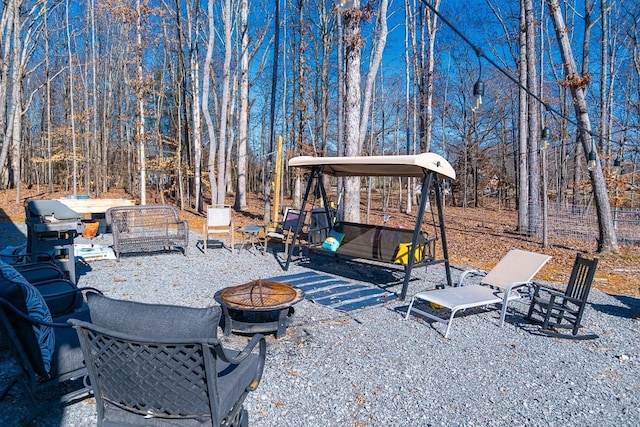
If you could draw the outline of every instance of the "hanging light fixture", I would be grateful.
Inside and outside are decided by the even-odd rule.
[[[475,106],[474,110],[479,109],[482,104],[482,98],[484,95],[484,83],[482,80],[482,65],[481,58],[482,52],[477,48],[476,53],[478,59],[479,67],[479,74],[478,78],[473,87],[473,94],[475,98]]]
[[[613,162],[613,172],[616,174],[620,173],[621,169],[622,159],[622,150],[620,150],[616,156],[616,157]]]
[[[334,4],[339,11],[344,11],[352,9],[355,5],[355,0],[334,0]]]
[[[594,152],[593,149],[589,152],[588,157],[587,168],[590,172],[591,171],[595,170],[596,166],[596,155],[595,150]]]
[[[545,126],[542,130],[542,144],[541,149],[546,150],[549,146],[550,133],[550,129],[549,128]]]
[[[484,94],[484,84],[479,78],[475,83],[473,89],[473,94],[475,98],[475,108],[473,109],[479,109],[482,103],[482,97]]]

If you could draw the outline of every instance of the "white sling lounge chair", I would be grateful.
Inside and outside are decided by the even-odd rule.
[[[446,332],[443,337],[447,338],[453,318],[459,310],[502,303],[500,327],[504,324],[508,302],[520,298],[520,294],[516,289],[530,283],[539,270],[550,260],[552,256],[514,249],[506,254],[491,271],[489,271],[479,284],[463,286],[463,280],[469,274],[478,271],[470,270],[463,272],[456,287],[426,291],[415,294],[411,300],[405,318],[407,320],[412,310],[413,311],[429,318],[447,324]],[[421,300],[450,310],[450,317],[446,319],[413,307],[415,300]]]

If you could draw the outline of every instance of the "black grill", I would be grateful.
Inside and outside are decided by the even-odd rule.
[[[26,203],[25,209],[27,230],[27,253],[45,253],[51,255],[61,267],[71,281],[76,283],[75,270],[74,239],[84,231],[84,224],[81,220],[81,215],[60,202],[56,200],[31,200]]]

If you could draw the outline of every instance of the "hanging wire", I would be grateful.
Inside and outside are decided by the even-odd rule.
[[[505,70],[493,60],[485,55],[484,52],[467,37],[453,24],[446,18],[427,0],[420,0],[423,4],[439,17],[442,22],[448,27],[468,45],[474,50],[479,59],[483,58],[502,74],[542,105],[548,111],[572,124],[595,138],[621,145],[619,141],[606,138],[595,132],[586,129],[576,121],[568,117],[544,101],[537,95],[523,85],[513,76]]]

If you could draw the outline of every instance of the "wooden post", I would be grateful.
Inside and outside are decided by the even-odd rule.
[[[279,220],[279,207],[280,189],[282,170],[282,152],[283,140],[282,136],[278,136],[277,140],[276,157],[276,166],[274,188],[273,212],[272,219],[272,223],[275,227]]]

